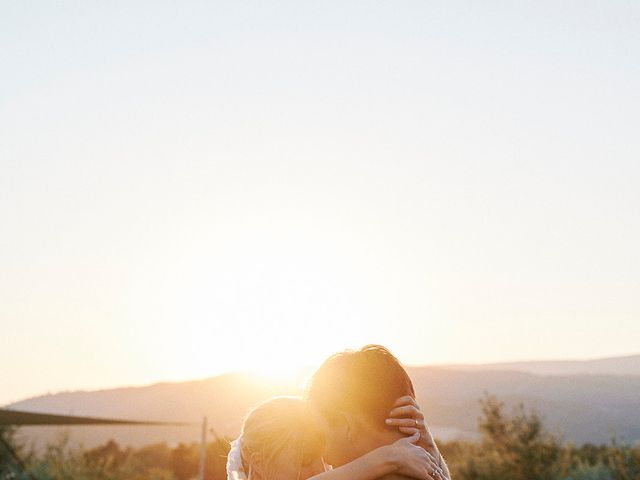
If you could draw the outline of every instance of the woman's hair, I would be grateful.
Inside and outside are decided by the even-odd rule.
[[[283,464],[296,466],[299,472],[302,465],[323,455],[324,447],[324,437],[315,415],[303,399],[288,397],[276,397],[265,402],[251,410],[244,421],[242,432],[241,455],[243,466],[247,475],[251,480],[251,472],[256,456],[260,457],[264,477],[268,479],[278,466]]]

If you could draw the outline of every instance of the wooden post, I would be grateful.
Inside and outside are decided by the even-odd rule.
[[[204,480],[205,476],[205,467],[206,447],[207,425],[207,417],[205,416],[202,421],[202,428],[201,443],[199,463],[198,480]]]

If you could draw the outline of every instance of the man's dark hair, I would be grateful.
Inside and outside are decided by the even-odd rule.
[[[306,397],[329,422],[341,412],[356,413],[362,414],[374,424],[384,426],[384,422],[398,397],[409,395],[415,397],[414,387],[410,378],[396,357],[385,347],[378,345],[368,345],[356,351],[346,351],[333,355],[324,362],[312,377],[306,391]]]

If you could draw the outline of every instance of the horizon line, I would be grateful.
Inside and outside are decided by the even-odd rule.
[[[269,379],[264,375],[249,369],[229,370],[201,377],[169,379],[145,382],[134,384],[116,385],[92,388],[84,388],[60,390],[37,394],[4,403],[0,407],[6,409],[15,404],[25,401],[49,396],[53,396],[62,394],[102,392],[106,391],[127,389],[146,388],[164,384],[174,384],[190,382],[198,382],[229,375],[239,375],[248,376],[276,383],[288,384],[295,380],[299,380],[308,370],[315,369],[319,365],[307,365],[299,368],[294,374],[289,377],[277,380]],[[629,358],[640,356],[640,352],[610,356],[564,359],[528,359],[490,362],[442,363],[429,363],[417,364],[403,363],[403,367],[410,368],[434,367],[441,368],[482,367],[496,365],[514,365],[530,363],[582,363]]]

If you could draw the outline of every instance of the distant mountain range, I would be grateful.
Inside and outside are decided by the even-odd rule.
[[[475,365],[448,365],[445,367],[461,370],[504,370],[526,372],[541,375],[640,375],[640,355],[632,355],[630,356],[616,357],[586,360],[576,360],[568,361],[564,360],[548,361],[528,361],[501,363],[495,363]]]
[[[631,443],[640,441],[640,355],[587,361],[525,362],[484,365],[467,365],[407,367],[415,385],[418,398],[436,436],[443,439],[477,437],[477,420],[480,414],[479,399],[488,394],[496,396],[510,407],[521,402],[542,414],[549,431],[563,434],[565,440],[581,443],[605,443],[614,435]],[[271,396],[300,394],[300,387],[293,384],[275,385],[245,374],[227,374],[203,380],[94,391],[67,392],[31,398],[11,404],[9,408],[34,412],[145,420],[193,422],[191,427],[113,427],[109,426],[68,428],[73,442],[93,446],[112,438],[123,444],[137,446],[164,441],[171,443],[197,441],[199,437],[199,422],[205,414],[217,435],[236,436],[244,415],[250,407]],[[26,427],[21,430],[28,439],[45,442],[60,434],[60,427]]]

